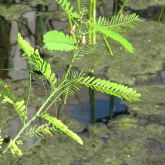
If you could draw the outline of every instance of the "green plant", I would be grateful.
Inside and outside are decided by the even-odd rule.
[[[95,45],[100,37],[101,35],[102,39],[105,44],[110,55],[113,55],[113,51],[109,42],[109,38],[117,42],[124,47],[126,51],[132,54],[135,51],[132,45],[121,33],[127,28],[134,28],[136,24],[140,20],[138,15],[134,13],[126,16],[122,14],[124,8],[128,0],[124,0],[123,3],[116,1],[116,3],[119,3],[118,7],[118,11],[116,15],[112,16],[111,18],[107,18],[101,15],[97,20],[96,14],[97,16],[96,10],[97,0],[84,1],[84,0],[81,1],[77,0],[77,10],[72,7],[71,3],[67,0],[55,0],[63,9],[66,14],[67,14],[70,27],[70,34],[73,36],[69,36],[66,34],[62,34],[62,32],[58,32],[54,30],[48,32],[44,35],[44,39],[45,47],[49,50],[57,50],[66,51],[78,49],[77,48],[82,45],[89,46]],[[89,89],[90,106],[91,112],[91,123],[95,123],[95,95],[93,90]],[[93,68],[88,69],[89,75],[94,75],[94,71]],[[111,106],[110,111],[111,117],[112,115],[111,109],[113,109]],[[102,58],[100,54],[100,58],[98,61]],[[59,46],[60,43],[61,49]],[[68,40],[65,39],[68,38]]]
[[[16,97],[12,92],[4,81],[0,80],[0,96],[2,103],[6,103],[12,105],[19,117],[22,122],[22,127],[15,137],[11,139],[6,147],[3,143],[3,138],[0,138],[0,147],[2,147],[2,154],[4,154],[9,150],[11,150],[11,153],[18,156],[22,156],[22,152],[19,146],[22,142],[21,141],[22,137],[27,136],[39,136],[52,135],[57,132],[64,133],[77,142],[82,145],[84,143],[79,136],[73,132],[64,124],[58,119],[54,117],[49,114],[49,110],[52,105],[62,101],[65,104],[69,95],[72,95],[79,90],[81,86],[84,86],[97,91],[119,97],[125,99],[129,101],[138,101],[140,97],[140,94],[136,92],[136,90],[120,84],[106,80],[103,80],[83,72],[78,73],[72,72],[72,68],[75,62],[81,58],[82,58],[82,52],[87,49],[82,41],[82,35],[86,34],[79,27],[79,34],[77,37],[75,33],[71,36],[70,36],[62,32],[56,31],[47,32],[44,36],[44,40],[45,46],[48,50],[69,51],[73,50],[73,52],[69,67],[62,77],[58,79],[56,78],[56,74],[52,71],[51,66],[46,60],[42,59],[38,50],[33,48],[27,41],[22,38],[21,34],[18,34],[17,39],[19,45],[23,51],[23,57],[31,67],[36,70],[41,72],[45,78],[50,84],[51,88],[48,94],[46,99],[39,109],[32,117],[33,118],[28,118],[27,113],[27,105],[24,100],[15,98]],[[68,1],[64,0],[60,0],[56,2],[58,2],[66,12],[70,21],[71,27],[73,21],[77,26],[81,27],[81,23],[82,24],[86,25],[87,29],[90,29],[89,33],[93,39],[92,44],[96,37],[96,32],[102,34],[105,38],[110,37],[114,39],[124,46],[128,51],[132,52],[133,50],[131,44],[123,37],[116,32],[109,30],[109,19],[108,21],[102,18],[100,22],[95,22],[91,17],[91,20],[84,21],[83,18],[84,11],[81,11],[80,1],[78,1],[79,13],[75,12]],[[37,118],[41,118],[45,120],[45,123],[34,127],[31,126],[32,124]],[[125,20],[131,20],[131,18],[127,19],[123,17],[120,19],[117,17],[119,20],[116,22],[119,24]],[[95,1],[90,1],[90,3],[96,7]],[[129,26],[133,27],[133,23],[129,22]],[[96,11],[93,8],[92,11]],[[132,17],[135,19],[135,16]]]
[[[96,90],[105,93],[114,95],[119,97],[124,98],[130,101],[134,101],[139,100],[140,94],[136,93],[136,91],[123,85],[108,81],[99,79],[92,76],[86,76],[86,74],[82,72],[80,73],[72,73],[71,69],[75,61],[79,54],[79,49],[75,50],[71,63],[67,71],[62,79],[58,80],[53,72],[52,72],[50,64],[41,58],[39,53],[37,49],[32,48],[29,43],[22,38],[21,34],[18,34],[17,40],[20,46],[23,51],[23,56],[26,61],[37,70],[42,72],[45,77],[45,79],[49,81],[52,88],[49,95],[43,104],[32,118],[28,119],[24,100],[17,101],[16,97],[14,95],[10,90],[7,85],[1,79],[0,84],[1,87],[0,96],[2,99],[2,103],[8,103],[12,105],[16,111],[19,117],[22,122],[22,128],[18,133],[15,138],[11,139],[9,143],[2,153],[4,153],[10,149],[13,155],[22,155],[22,151],[18,147],[20,139],[24,136],[37,136],[51,135],[58,131],[63,132],[71,138],[78,142],[78,143],[83,144],[83,143],[79,136],[78,136],[70,130],[59,120],[47,113],[51,105],[59,102],[59,98],[64,94],[66,100],[68,96],[74,94],[81,86],[85,86]],[[39,118],[44,118],[47,122],[41,125],[35,127],[29,128],[33,121]],[[66,35],[65,42],[70,39]],[[1,142],[2,144],[2,139]]]
[[[96,0],[90,0],[89,3],[85,1],[80,2],[79,0],[77,1],[78,5],[78,9],[77,11],[73,8],[68,0],[56,0],[57,3],[62,7],[64,11],[68,16],[69,23],[71,30],[71,35],[72,33],[74,39],[76,38],[74,45],[75,44],[79,44],[83,39],[85,35],[85,38],[88,42],[88,44],[95,44],[97,40],[96,41],[97,38],[96,34],[100,34],[103,38],[104,36],[104,41],[108,48],[109,50],[109,44],[107,40],[107,38],[109,38],[116,41],[122,45],[128,52],[133,53],[133,47],[131,43],[124,37],[120,34],[120,30],[124,31],[124,27],[131,28],[135,27],[136,22],[140,21],[139,16],[135,13],[128,15],[124,16],[122,13],[123,7],[122,5],[120,12],[116,15],[111,18],[107,18],[103,16],[100,16],[97,20],[96,13]],[[49,31],[47,35],[52,35],[50,34],[55,35],[53,31]],[[56,50],[56,48],[52,49],[50,50]]]

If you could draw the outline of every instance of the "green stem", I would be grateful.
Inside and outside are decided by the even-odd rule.
[[[24,125],[22,128],[15,137],[12,141],[12,142],[11,144],[11,141],[2,153],[4,154],[5,153],[9,150],[13,142],[14,144],[20,137],[21,135],[28,126],[37,118],[49,102],[50,102],[49,106],[47,107],[49,107],[55,103],[55,101],[59,100],[59,98],[63,93],[66,90],[62,90],[62,92],[59,92],[61,93],[57,95],[55,99],[53,99],[54,95],[63,88],[66,89],[63,87],[66,87],[64,86],[69,84],[64,84],[66,81],[67,76],[68,78],[68,74],[69,74],[75,60],[79,52],[79,50],[77,50],[74,54],[73,58],[72,59],[71,64],[70,64],[68,69],[64,77],[64,78],[61,83],[56,89],[55,87],[53,91],[46,100],[39,109],[30,120],[26,123]]]
[[[56,114],[58,120],[60,117],[60,113],[62,105],[60,102],[58,109],[57,110],[57,116]]]
[[[129,0],[124,0],[123,4],[120,5],[120,10],[119,8],[118,14],[122,14],[125,6],[126,6],[126,5],[128,1]]]
[[[165,6],[162,6],[160,14],[158,20],[158,22],[160,22],[164,12]]]
[[[70,28],[71,30],[73,26],[72,22],[71,17],[68,13],[68,19]],[[75,34],[73,34],[74,42],[77,43],[77,40]]]
[[[93,14],[92,16],[93,10],[93,0],[90,0],[89,9],[89,15],[88,13],[89,17],[89,22],[90,20],[88,27],[88,31],[89,33],[88,38],[89,42],[88,40],[89,44],[92,44],[92,25],[91,27],[93,20]]]
[[[62,93],[60,97],[62,101],[61,102],[59,105],[58,109],[57,110],[57,118],[60,119],[60,114],[61,110],[63,110],[66,103],[64,103],[63,100],[63,96],[64,98],[63,93],[65,94],[65,91],[64,93],[65,89],[64,91]],[[66,100],[64,101],[66,102]]]
[[[65,75],[65,80],[67,78],[73,65],[74,61],[75,61],[77,56],[78,56],[79,52],[79,50],[75,50],[77,51],[75,52],[71,62]]]
[[[106,45],[107,48],[111,56],[113,56],[113,53],[109,43],[107,39],[105,38],[107,37],[102,36]]]
[[[27,101],[26,106],[26,110],[25,108],[26,113],[24,114],[27,114],[27,110],[30,98],[31,91],[32,85],[31,80],[32,82],[32,76],[30,72],[29,75],[29,84],[28,97],[26,103]],[[24,126],[26,121],[27,120],[24,120]]]
[[[109,119],[111,120],[113,117],[114,109],[114,105],[115,97],[112,95],[110,95],[110,99],[109,112]]]
[[[63,82],[61,84],[61,88],[59,89],[64,88],[65,85],[67,86],[67,84],[65,84],[63,87],[62,84],[64,83],[68,76],[70,72],[74,62],[76,58],[79,53],[79,50],[77,50],[74,54],[74,55],[70,64],[66,72]],[[55,102],[55,100],[53,100],[49,105],[46,110],[47,112],[48,110]],[[61,93],[60,95],[59,93],[59,97],[63,95],[61,94],[63,94],[65,90],[64,89]],[[64,104],[66,102],[66,98],[65,97],[65,101]]]
[[[95,124],[95,91],[93,89],[89,88],[89,93],[90,105],[91,119],[91,123],[94,124]]]
[[[47,104],[52,98],[59,89],[60,88],[56,88],[50,95],[46,100],[44,103],[36,113],[23,127],[18,133],[14,139],[13,138],[12,143],[16,142],[17,138],[18,140],[19,138],[24,131],[37,117],[38,115],[39,117],[39,115],[45,107]],[[4,153],[11,147],[11,143],[9,143],[5,150],[2,152]]]
[[[91,123],[94,124],[95,124],[95,119],[96,121],[95,116],[95,91],[91,88],[89,88],[89,97],[90,107],[91,119]],[[89,76],[93,76],[94,75],[90,72],[89,71]]]
[[[61,93],[60,91],[60,94],[52,101],[51,102],[44,112],[46,112],[51,108],[49,107],[54,106],[52,105],[56,103],[54,102],[58,101],[56,100],[61,97],[64,92],[64,89]],[[62,89],[61,87],[59,90]]]
[[[80,6],[80,0],[77,1],[78,5],[78,10],[80,15],[80,9],[81,11]]]
[[[93,0],[93,24],[95,28],[96,20],[96,9],[97,11],[96,6],[96,0]],[[96,44],[96,32],[94,28],[93,31],[94,29],[93,36],[93,44]]]

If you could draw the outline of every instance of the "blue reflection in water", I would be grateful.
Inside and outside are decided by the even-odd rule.
[[[80,121],[85,122],[90,122],[90,103],[89,101],[85,101],[80,104],[73,104],[67,105],[67,113],[72,117]],[[95,115],[96,121],[102,119],[107,118],[109,115],[109,108],[110,100],[108,99],[96,99],[95,102]],[[125,105],[123,100],[120,99],[115,97],[114,100],[114,114],[118,114],[127,113],[127,109],[126,105]]]

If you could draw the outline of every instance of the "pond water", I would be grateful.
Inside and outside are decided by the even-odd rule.
[[[90,122],[90,103],[87,89],[82,89],[77,95],[70,98],[61,115],[61,119],[68,125],[68,127],[78,133],[84,139],[84,146],[79,146],[62,134],[60,137],[58,134],[54,137],[44,139],[40,138],[25,139],[25,145],[23,148],[25,155],[20,158],[15,158],[7,155],[0,159],[0,165],[22,165],[41,164],[45,165],[54,163],[58,165],[120,165],[165,165],[165,159],[165,94],[165,49],[164,45],[165,37],[164,19],[165,15],[164,7],[165,3],[156,4],[159,2],[150,0],[151,1],[139,1],[138,6],[134,1],[130,2],[126,9],[129,12],[135,11],[145,18],[135,31],[133,30],[125,34],[134,43],[136,50],[134,56],[130,56],[114,45],[114,53],[116,56],[112,58],[106,57],[102,68],[96,70],[96,74],[105,77],[110,80],[130,85],[142,93],[142,98],[140,102],[133,103],[129,103],[115,97],[114,102],[114,118],[109,121],[110,101],[109,96],[96,93],[95,106],[95,110],[96,124],[92,125]],[[27,69],[27,65],[20,55],[20,51],[15,39],[19,30],[34,46],[41,46],[42,34],[51,29],[61,29],[67,32],[67,21],[65,17],[62,13],[58,13],[59,7],[53,3],[48,5],[46,1],[41,0],[35,1],[24,1],[15,1],[21,6],[12,6],[12,1],[4,1],[6,6],[9,2],[8,10],[4,5],[0,3],[0,8],[3,12],[0,18],[0,57],[1,55],[0,66],[1,72],[0,76],[8,81],[18,96],[21,97],[27,95],[24,93],[28,88],[28,73],[22,70],[2,71],[3,68],[16,68]],[[15,135],[20,127],[20,123],[12,112],[5,111],[1,111],[0,116],[4,116],[0,123],[0,127],[5,129],[4,133],[7,139]],[[32,97],[29,109],[29,116],[32,116],[37,110],[41,103],[43,95],[41,86]],[[113,0],[106,0],[104,1],[98,1],[98,13],[101,15],[111,15],[113,7]],[[63,64],[64,60],[60,58],[59,67],[59,72],[61,72],[60,67],[65,68]],[[83,68],[88,59],[85,62],[81,61],[80,68]],[[103,49],[100,42],[100,50],[98,50],[98,55]],[[49,57],[52,62],[59,60],[59,59],[52,61],[53,57]],[[140,7],[139,3],[142,3],[142,7]],[[37,123],[42,123],[42,121],[37,121]],[[22,89],[18,89],[21,85]],[[18,13],[13,15],[12,13]]]
[[[150,81],[151,82],[154,84],[164,84],[165,82],[165,67],[163,67],[163,69],[157,73],[155,77],[151,78]]]
[[[66,106],[66,110],[70,116],[82,122],[86,123],[90,123],[91,121],[91,120],[90,102],[91,101],[86,101],[76,104],[70,104]],[[109,118],[110,114],[110,107],[111,105],[109,96],[105,96],[101,99],[102,98],[95,98],[95,118],[96,122],[104,122],[106,123]],[[127,108],[123,100],[120,99],[116,97],[114,99],[113,116],[119,115],[122,114],[128,114]]]

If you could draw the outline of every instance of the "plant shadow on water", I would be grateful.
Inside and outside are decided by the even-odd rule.
[[[165,64],[163,64],[162,68],[152,77],[145,81],[143,81],[143,84],[164,84],[165,82]]]
[[[163,70],[161,70],[157,73],[155,77],[152,78],[148,81],[152,82],[152,84],[161,84],[165,83],[165,64],[162,69]]]

